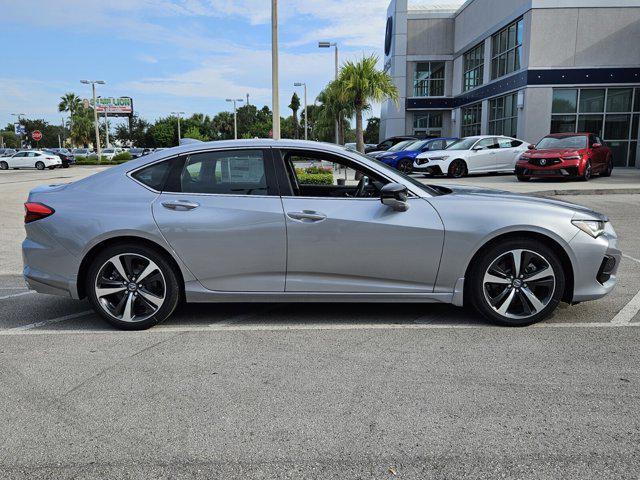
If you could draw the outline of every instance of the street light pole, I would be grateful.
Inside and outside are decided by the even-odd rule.
[[[181,111],[179,112],[171,112],[172,114],[177,116],[178,134],[178,145],[180,144],[181,134],[181,128],[180,119],[181,119],[180,115],[186,113]]]
[[[231,102],[233,103],[234,115],[234,139],[238,140],[237,139],[237,110],[236,103],[239,102],[243,102],[243,99],[226,99],[227,102]]]
[[[338,51],[338,47],[337,42],[320,41],[317,46],[320,48],[329,48],[333,45],[334,49],[335,66],[334,79],[337,80],[338,78],[339,60]],[[339,126],[337,118],[335,124],[335,136],[336,144],[340,143],[339,142]]]
[[[278,23],[277,0],[272,0],[272,8],[271,12],[272,26],[272,137],[275,141],[280,139],[280,119],[279,96],[279,87],[278,52]]]
[[[100,84],[104,86],[105,82],[101,80],[81,80],[81,84],[91,84],[92,88],[93,101],[94,117],[96,143],[98,162],[102,161],[101,160],[101,154],[102,152],[100,144],[99,130],[97,108],[95,84]]]
[[[25,115],[24,113],[11,113],[12,116],[16,116],[17,118],[18,124],[20,124],[21,118],[22,116],[26,116]],[[20,146],[22,149],[23,145],[22,134],[21,136],[20,134]]]
[[[308,140],[308,124],[307,103],[307,86],[305,82],[296,82],[295,81],[294,86],[303,86],[304,88],[304,113],[305,117],[304,132],[304,136],[305,140]]]
[[[106,143],[106,148],[110,148],[109,133],[109,129],[108,116],[106,108],[105,109],[104,113],[105,121]]]

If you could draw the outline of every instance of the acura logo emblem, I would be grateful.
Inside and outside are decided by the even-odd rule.
[[[546,159],[541,159],[540,161],[540,165],[544,166],[545,164],[546,166]]]

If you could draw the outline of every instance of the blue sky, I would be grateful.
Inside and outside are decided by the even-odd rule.
[[[0,126],[13,121],[12,113],[24,113],[30,118],[41,118],[57,123],[61,122],[57,107],[59,97],[66,92],[74,92],[84,98],[90,96],[90,88],[78,82],[84,78],[105,80],[107,85],[98,87],[101,96],[131,96],[134,100],[134,108],[142,117],[151,120],[168,115],[171,111],[200,112],[211,115],[230,108],[224,98],[243,98],[249,93],[251,102],[260,106],[271,102],[270,0],[31,0],[27,2],[0,0],[3,21],[0,31],[0,43],[4,46],[0,69]],[[333,51],[317,48],[317,40],[338,40],[342,60],[353,59],[372,52],[381,57],[388,0],[280,0],[280,101],[283,116],[290,113],[286,107],[294,90],[302,97],[301,87],[293,87],[294,81],[307,82],[309,104],[333,75]]]

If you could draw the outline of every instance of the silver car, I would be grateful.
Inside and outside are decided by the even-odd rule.
[[[303,141],[246,140],[188,144],[148,155],[69,184],[38,187],[31,192],[26,205],[26,238],[23,244],[24,276],[30,287],[39,292],[89,299],[96,311],[112,324],[125,329],[145,329],[168,318],[180,302],[442,302],[460,306],[469,304],[491,321],[506,325],[527,325],[549,316],[560,302],[579,302],[600,298],[613,289],[621,256],[613,228],[605,216],[569,203],[489,190],[425,185],[365,155],[333,145]]]

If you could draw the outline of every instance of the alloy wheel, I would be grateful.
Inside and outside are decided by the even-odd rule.
[[[8,169],[8,165],[7,162],[3,161],[1,162],[0,163],[0,170],[6,170]]]
[[[483,289],[485,298],[491,308],[501,316],[514,319],[525,319],[541,312],[552,300],[556,285],[556,277],[550,263],[540,254],[530,250],[522,249],[515,249],[504,253],[491,263],[484,275],[483,282]]]
[[[399,170],[403,173],[407,174],[411,173],[413,169],[413,164],[409,161],[400,161],[398,165],[398,170]]]
[[[124,253],[113,256],[100,267],[94,285],[96,298],[103,309],[112,317],[123,322],[138,322],[146,320],[158,312],[164,303],[167,292],[165,279],[159,266],[147,257],[138,254]]]
[[[464,176],[465,170],[465,163],[459,160],[454,160],[454,162],[449,166],[450,175],[455,178],[459,178],[463,176]]]

